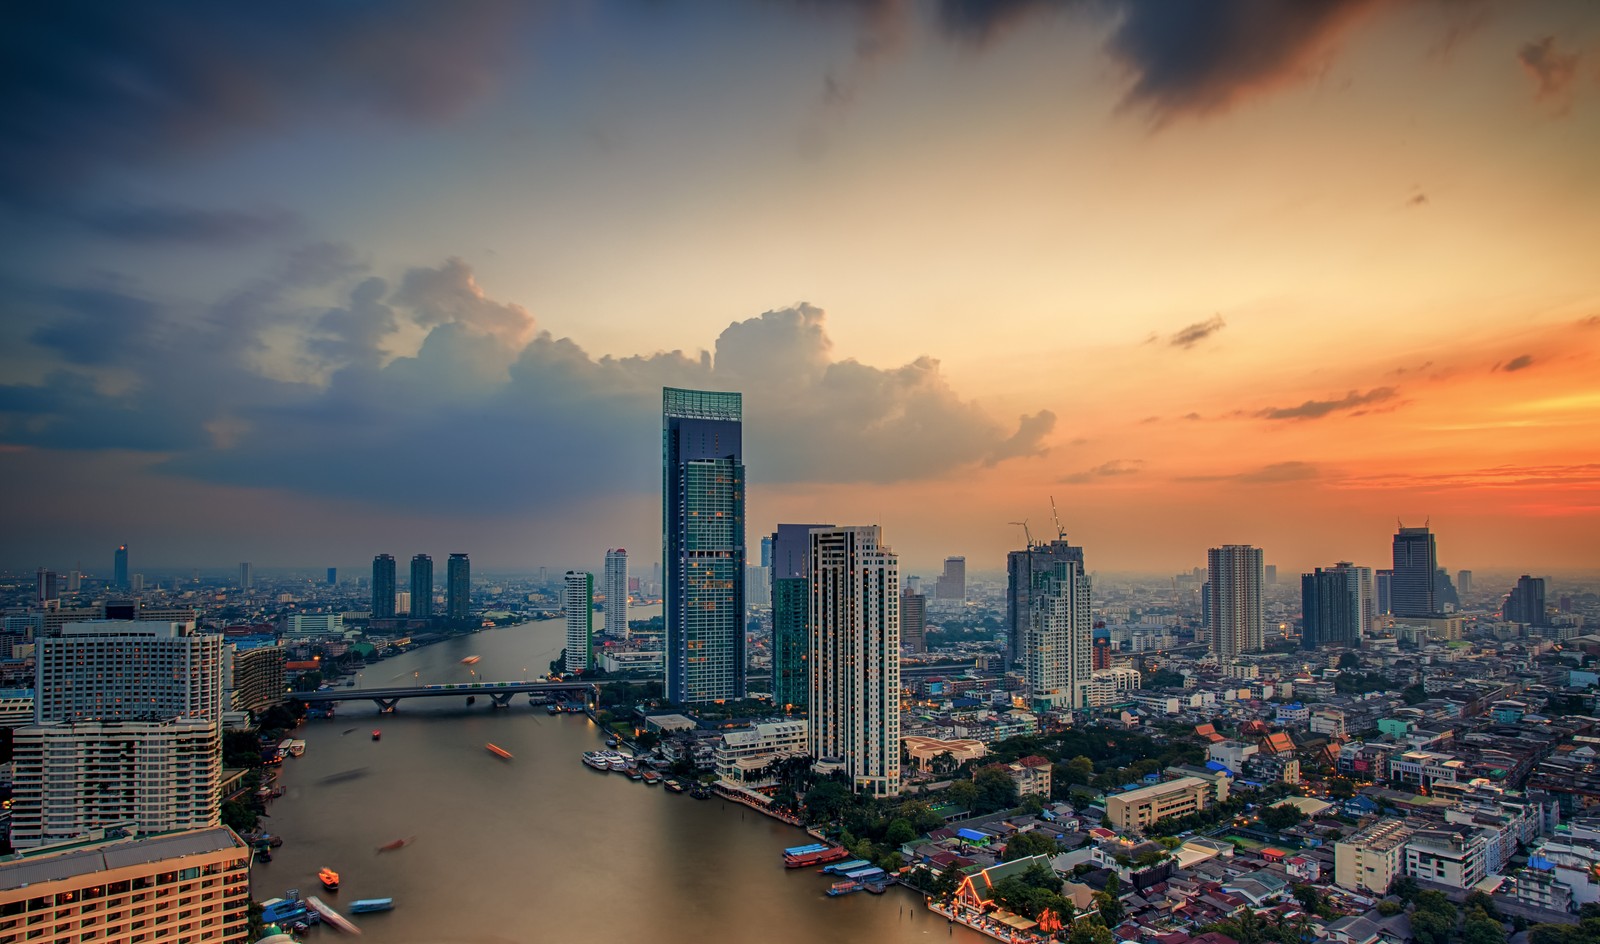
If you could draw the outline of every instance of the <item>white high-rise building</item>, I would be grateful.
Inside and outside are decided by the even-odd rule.
[[[1378,615],[1375,585],[1374,568],[1342,563],[1338,566],[1345,568],[1353,574],[1358,590],[1360,620],[1359,631],[1361,640],[1369,638],[1375,630]]]
[[[1208,549],[1209,647],[1219,663],[1231,663],[1240,653],[1259,651],[1264,647],[1264,615],[1262,591],[1264,565],[1262,549],[1247,545],[1227,545]]]
[[[1081,548],[1077,554],[1060,556],[1048,570],[1034,571],[1028,575],[1034,584],[1027,626],[1027,644],[1024,648],[1026,678],[1034,707],[1043,709],[1087,707],[1087,689],[1092,673],[1092,628],[1090,579],[1084,569]]]
[[[210,827],[220,824],[221,729],[218,722],[196,718],[176,718],[163,721],[132,721],[34,724],[14,730],[14,797],[12,803],[12,843],[20,849],[69,840],[94,830],[131,822],[140,834]]]
[[[592,663],[593,627],[593,575],[587,572],[567,571],[564,580],[564,602],[567,629],[564,667],[566,672],[579,672],[588,670]]]
[[[629,639],[628,616],[628,576],[627,553],[624,548],[607,550],[604,563],[605,633],[612,638]]]
[[[65,624],[59,636],[39,640],[35,668],[35,723],[103,721],[162,721],[181,716],[221,722],[225,704],[224,641],[222,635],[196,635],[193,622],[100,620]]]
[[[900,653],[899,574],[896,554],[881,544],[878,526],[816,528],[810,532],[807,622],[810,676],[808,748],[814,758],[841,761],[856,790],[877,796],[896,796],[900,790]]]

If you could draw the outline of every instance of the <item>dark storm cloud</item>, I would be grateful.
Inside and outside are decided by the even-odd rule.
[[[1168,340],[1168,345],[1186,349],[1190,348],[1221,330],[1226,324],[1223,318],[1218,314],[1205,321],[1192,324],[1173,334]]]
[[[1275,484],[1305,481],[1321,477],[1321,472],[1314,464],[1301,461],[1286,461],[1267,465],[1261,468],[1232,474],[1192,476],[1179,477],[1178,481],[1189,482],[1236,482],[1246,484]]]
[[[61,290],[52,294],[59,305],[60,314],[33,332],[30,341],[51,350],[69,364],[94,366],[111,364],[126,359],[136,347],[145,343],[157,319],[155,307],[147,300],[107,289],[85,288]]]
[[[1517,58],[1524,71],[1536,83],[1535,100],[1547,104],[1559,114],[1563,114],[1570,108],[1575,91],[1574,82],[1578,72],[1579,54],[1558,51],[1555,36],[1547,36],[1539,40],[1527,42],[1519,51]]]
[[[1269,408],[1255,412],[1255,416],[1272,420],[1303,419],[1317,419],[1336,412],[1353,411],[1359,416],[1362,412],[1361,407],[1392,400],[1399,394],[1393,387],[1377,387],[1363,393],[1352,390],[1343,398],[1327,400],[1308,400],[1295,407]]]
[[[268,277],[243,288],[193,322],[137,299],[80,303],[70,318],[110,317],[119,307],[138,315],[115,349],[130,352],[119,360],[62,343],[70,329],[40,336],[79,368],[58,371],[42,384],[0,386],[0,442],[53,448],[142,450],[165,453],[165,471],[214,483],[272,488],[388,506],[460,511],[526,507],[534,501],[651,490],[658,481],[660,388],[669,384],[744,391],[747,459],[753,482],[893,482],[938,476],[955,469],[1040,454],[1056,418],[1042,410],[1007,428],[951,388],[932,357],[885,369],[833,356],[822,310],[803,304],[733,323],[717,338],[714,354],[663,353],[596,360],[571,341],[540,331],[525,309],[486,296],[463,261],[452,259],[437,267],[410,269],[394,284],[350,270],[343,304],[315,307],[298,300],[310,280],[324,275],[312,265],[303,283]],[[273,379],[258,368],[266,349],[260,332],[298,324],[307,340],[289,374],[323,376],[322,383]],[[419,350],[396,358],[385,350],[407,331],[426,333]],[[106,387],[92,365],[104,362],[133,373],[132,381]],[[460,487],[469,470],[473,488]]]
[[[139,242],[179,243],[202,248],[229,248],[288,235],[298,228],[299,223],[294,214],[283,211],[210,210],[174,205],[148,205],[107,209],[81,214],[80,219],[90,229],[104,236]]]
[[[0,35],[0,85],[6,105],[0,114],[0,198],[18,202],[44,201],[105,165],[141,163],[223,144],[243,132],[278,127],[313,116],[374,113],[407,121],[445,118],[493,87],[498,72],[508,63],[521,7],[507,0],[474,0],[460,3],[394,2],[223,4],[207,3],[125,4],[68,1],[8,5]]]

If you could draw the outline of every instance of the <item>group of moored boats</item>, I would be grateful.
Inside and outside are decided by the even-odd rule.
[[[873,894],[883,894],[895,877],[865,859],[851,859],[849,851],[843,846],[818,842],[785,849],[783,854],[785,867],[792,869],[824,864],[819,873],[836,876],[842,880],[832,884],[826,892],[831,898],[863,890]]]
[[[640,763],[637,759],[613,750],[586,751],[582,756],[584,764],[598,771],[624,773],[631,779],[644,782],[647,786],[664,785],[668,791],[676,793],[688,792],[698,799],[709,799],[710,790],[697,782],[685,784],[682,780],[667,776]]]

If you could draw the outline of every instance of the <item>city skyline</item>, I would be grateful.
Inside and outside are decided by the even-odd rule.
[[[783,4],[661,8],[557,5],[539,15],[496,4],[415,10],[35,9],[12,13],[0,228],[16,251],[0,262],[0,453],[7,570],[62,569],[128,540],[142,569],[237,564],[361,567],[379,547],[471,547],[480,569],[595,568],[606,548],[655,546],[654,399],[662,385],[744,392],[750,424],[749,535],[813,518],[877,522],[893,531],[903,566],[923,574],[951,554],[993,571],[1055,497],[1066,526],[1108,572],[1182,570],[1219,542],[1249,542],[1289,573],[1341,560],[1381,566],[1392,519],[1434,519],[1451,569],[1595,570],[1600,458],[1600,294],[1590,257],[1600,189],[1587,165],[1600,142],[1599,11],[1581,2],[1410,5],[1375,1],[1269,13],[1245,36],[1217,4],[1164,18],[1138,5]]]

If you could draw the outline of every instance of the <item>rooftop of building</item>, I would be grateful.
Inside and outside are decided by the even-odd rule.
[[[244,852],[248,849],[240,838],[225,826],[198,830],[160,834],[144,837],[112,836],[108,838],[89,838],[79,842],[36,849],[0,857],[0,891],[8,891],[100,872],[232,849]]]

